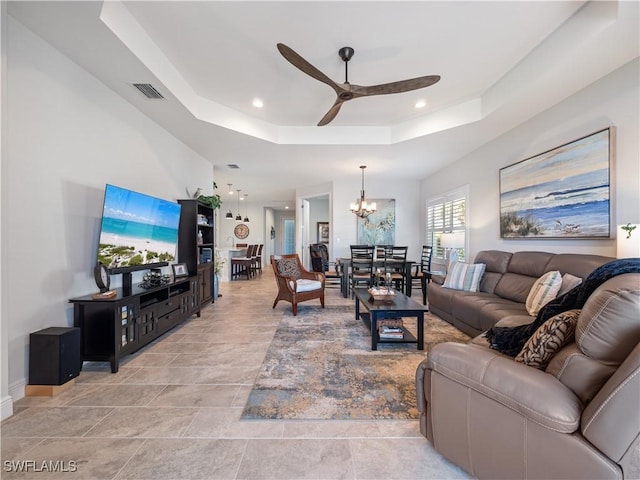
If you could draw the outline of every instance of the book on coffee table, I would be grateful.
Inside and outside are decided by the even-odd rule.
[[[394,327],[383,325],[378,328],[380,338],[394,339],[400,339],[404,338],[404,331],[402,327]]]

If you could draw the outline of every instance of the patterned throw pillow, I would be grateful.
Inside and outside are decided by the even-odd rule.
[[[291,277],[295,278],[299,278],[300,272],[296,259],[292,258],[282,258],[279,260],[277,260],[277,266],[279,274],[283,276]]]
[[[576,325],[581,310],[576,309],[563,312],[551,318],[541,325],[526,343],[523,348],[515,358],[515,361],[540,369],[544,369],[555,354],[566,344],[574,339]]]
[[[562,277],[559,271],[550,271],[541,276],[533,285],[526,299],[525,305],[529,315],[536,316],[539,310],[550,301],[556,298],[558,292],[562,284]]]
[[[443,286],[446,288],[476,292],[478,291],[479,284],[486,268],[486,264],[468,264],[460,262],[454,262],[447,273],[445,281]]]

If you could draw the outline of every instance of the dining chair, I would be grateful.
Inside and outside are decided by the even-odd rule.
[[[395,288],[405,293],[405,282],[406,278],[405,271],[408,247],[406,246],[388,246],[384,248],[384,253],[383,272],[379,275],[385,277],[388,272],[391,276],[391,281],[395,286]]]
[[[387,254],[393,246],[394,245],[376,245],[375,248],[375,259],[382,260],[386,257]]]
[[[336,280],[339,287],[342,279],[342,274],[339,262],[330,262],[327,245],[320,243],[309,245],[312,270],[316,272],[323,272],[327,281],[326,285],[336,285]],[[330,284],[329,280],[333,280]]]
[[[369,287],[373,285],[374,273],[374,246],[366,245],[350,245],[351,257],[351,271],[349,275],[352,293],[352,299],[353,297],[353,289],[360,283],[364,283]]]
[[[253,268],[255,253],[257,249],[257,245],[247,245],[247,250],[244,257],[231,257],[231,275],[232,279],[236,277],[245,276],[248,281],[253,273]]]
[[[252,268],[252,272],[254,276],[259,273],[262,274],[262,253],[264,245],[259,243],[255,248],[255,253],[253,257]]]
[[[412,282],[419,282],[421,288],[423,299],[423,305],[426,305],[427,289],[427,285],[431,280],[431,264],[433,249],[431,245],[423,245],[422,249],[420,262],[414,266],[414,271],[412,274]]]

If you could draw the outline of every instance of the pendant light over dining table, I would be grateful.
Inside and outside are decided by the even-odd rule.
[[[367,202],[365,199],[364,176],[364,169],[366,169],[365,164],[359,167],[362,171],[362,188],[360,192],[360,198],[353,202],[351,204],[350,208],[352,213],[353,213],[360,218],[367,218],[370,214],[375,213],[376,209],[376,202]]]
[[[238,222],[242,222],[242,217],[240,213],[240,189],[237,189],[238,201],[238,212],[235,218],[235,221]]]
[[[225,215],[225,219],[233,219],[233,215],[230,208],[229,208]],[[233,191],[231,190],[232,184],[227,184],[229,187],[229,193],[233,195]]]
[[[247,211],[248,209],[247,204],[247,200],[248,194],[246,193],[244,194],[245,210],[245,216],[243,220],[244,223],[250,223],[250,222]]]

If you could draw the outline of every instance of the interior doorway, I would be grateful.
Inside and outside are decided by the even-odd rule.
[[[322,243],[326,244],[331,259],[332,253],[332,233],[330,196],[329,192],[303,198],[302,200],[303,208],[300,217],[303,223],[301,230],[301,241],[299,254],[305,268],[311,269],[311,262],[309,248],[310,244]]]

